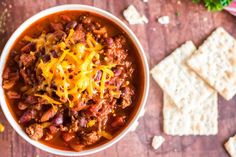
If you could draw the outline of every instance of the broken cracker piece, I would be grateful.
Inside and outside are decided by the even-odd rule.
[[[162,145],[165,140],[162,136],[154,136],[152,142],[152,147],[156,150],[157,149]]]
[[[202,102],[209,98],[215,91],[209,86],[187,66],[185,64],[186,60],[193,54],[196,49],[192,41],[188,41],[177,49],[171,54],[163,60],[150,71],[154,79],[160,86],[163,90],[165,92],[170,96],[180,110],[184,112],[196,107]]]
[[[163,25],[166,25],[170,23],[170,19],[169,16],[164,16],[157,18],[158,22]]]
[[[236,40],[221,27],[219,27],[209,36],[199,48],[193,56],[191,56],[187,63],[189,66],[191,68],[210,85],[222,95],[226,100],[230,100],[236,93]]]
[[[224,144],[225,148],[230,155],[232,157],[236,157],[236,135],[232,136],[234,137],[230,137],[228,141]]]
[[[139,12],[137,10],[133,5],[130,5],[127,9],[123,11],[123,14],[125,18],[129,23],[130,24],[132,25],[137,24],[143,24],[148,23],[148,20],[146,16],[145,15],[141,16]]]

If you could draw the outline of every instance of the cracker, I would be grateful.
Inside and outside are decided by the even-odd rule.
[[[164,93],[163,104],[163,110],[164,128],[164,132],[169,135],[180,135],[178,136],[187,135],[213,135],[217,134],[218,130],[218,113],[217,98],[217,94],[215,91],[207,100],[201,103],[198,103],[196,108],[188,111],[189,112],[182,112],[171,99],[166,93]]]
[[[199,48],[193,56],[191,56],[187,63],[192,69],[210,85],[216,89],[226,100],[230,100],[234,96],[236,92],[236,40],[230,35],[221,27],[215,30],[206,40]]]
[[[230,155],[232,157],[236,157],[236,135],[234,136],[229,138],[229,140],[224,144],[225,148]]]
[[[209,86],[199,77],[187,66],[185,64],[186,59],[189,58],[196,49],[192,41],[188,41],[170,55],[163,60],[150,71],[153,77],[158,83],[163,90],[169,95],[178,107],[182,110],[188,110],[196,106],[200,103],[206,100],[209,96],[213,94],[213,89]]]
[[[129,7],[125,10],[123,11],[123,15],[125,18],[129,23],[130,24],[132,25],[137,24],[143,24],[148,23],[148,20],[146,16],[144,15],[141,16],[137,9],[133,6],[135,5],[129,5]]]

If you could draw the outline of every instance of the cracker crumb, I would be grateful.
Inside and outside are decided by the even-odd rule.
[[[157,149],[162,145],[165,140],[162,136],[154,136],[152,142],[152,147],[156,150]]]
[[[236,135],[232,136],[234,137],[230,137],[228,141],[224,144],[225,148],[231,157],[235,157],[236,155],[236,146],[235,148],[236,144]]]
[[[163,16],[158,18],[158,22],[163,25],[166,25],[170,23],[170,19],[169,16]]]
[[[138,24],[143,24],[148,23],[148,20],[146,16],[145,15],[141,16],[140,14],[134,6],[135,5],[130,5],[127,9],[123,11],[123,15],[125,18],[129,23],[129,24],[133,25]]]

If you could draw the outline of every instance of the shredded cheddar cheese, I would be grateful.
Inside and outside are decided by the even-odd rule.
[[[4,131],[5,129],[5,128],[0,122],[0,133]]]
[[[103,137],[109,140],[113,139],[112,138],[112,135],[105,131],[98,131],[98,134]]]
[[[34,95],[42,98],[45,99],[48,103],[53,104],[55,104],[60,105],[61,103],[54,100],[48,96],[46,95],[42,95],[36,94]]]
[[[91,120],[87,123],[87,127],[91,127],[94,126],[97,121],[98,120]]]
[[[104,97],[105,89],[106,82],[110,80],[114,75],[113,71],[111,69],[117,65],[113,64],[108,64],[98,65],[94,63],[100,59],[100,52],[103,48],[103,46],[95,40],[91,34],[86,34],[86,43],[75,43],[72,37],[74,33],[74,29],[70,29],[69,33],[65,40],[53,45],[51,40],[51,48],[49,42],[44,40],[48,39],[43,31],[42,35],[38,39],[34,39],[30,37],[26,36],[23,40],[34,42],[36,43],[36,48],[39,49],[44,44],[48,45],[45,51],[46,53],[53,49],[57,50],[57,54],[60,54],[58,58],[54,58],[50,53],[50,61],[45,62],[41,59],[37,65],[37,69],[43,73],[41,73],[44,79],[43,83],[41,84],[40,88],[47,92],[42,95],[36,94],[34,95],[44,99],[51,104],[59,105],[63,103],[54,100],[50,97],[53,91],[55,92],[62,102],[68,102],[69,107],[73,107],[73,103],[80,97],[82,93],[87,92],[89,96],[93,96],[94,94],[98,94],[102,98]],[[98,71],[102,71],[102,76],[100,81],[95,81],[94,79]],[[52,86],[58,87],[55,89],[49,88]]]

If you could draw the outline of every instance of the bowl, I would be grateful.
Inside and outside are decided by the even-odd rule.
[[[70,5],[63,5],[50,8],[42,11],[33,16],[27,20],[21,25],[19,27],[12,35],[6,44],[2,52],[0,60],[0,101],[2,109],[7,119],[16,132],[25,140],[29,143],[38,148],[53,154],[69,156],[79,156],[86,155],[98,152],[107,148],[113,145],[117,142],[128,133],[130,129],[133,125],[138,119],[141,112],[144,108],[147,99],[149,87],[149,69],[147,60],[143,49],[139,41],[133,32],[129,28],[128,26],[124,24],[121,20],[106,11],[95,7],[83,5],[72,4]],[[140,101],[135,105],[139,105],[134,115],[131,119],[127,126],[116,136],[111,140],[94,148],[89,149],[80,151],[81,152],[60,150],[55,148],[50,147],[37,141],[31,140],[14,118],[10,111],[5,99],[4,92],[2,85],[2,76],[5,64],[6,64],[7,57],[10,51],[10,50],[14,43],[21,34],[23,32],[32,24],[35,22],[48,15],[63,11],[67,11],[69,10],[84,11],[94,13],[99,15],[108,19],[114,23],[124,31],[129,37],[136,47],[138,51],[141,62],[139,63],[143,69],[144,74],[143,78],[144,80],[143,89],[141,95]]]

